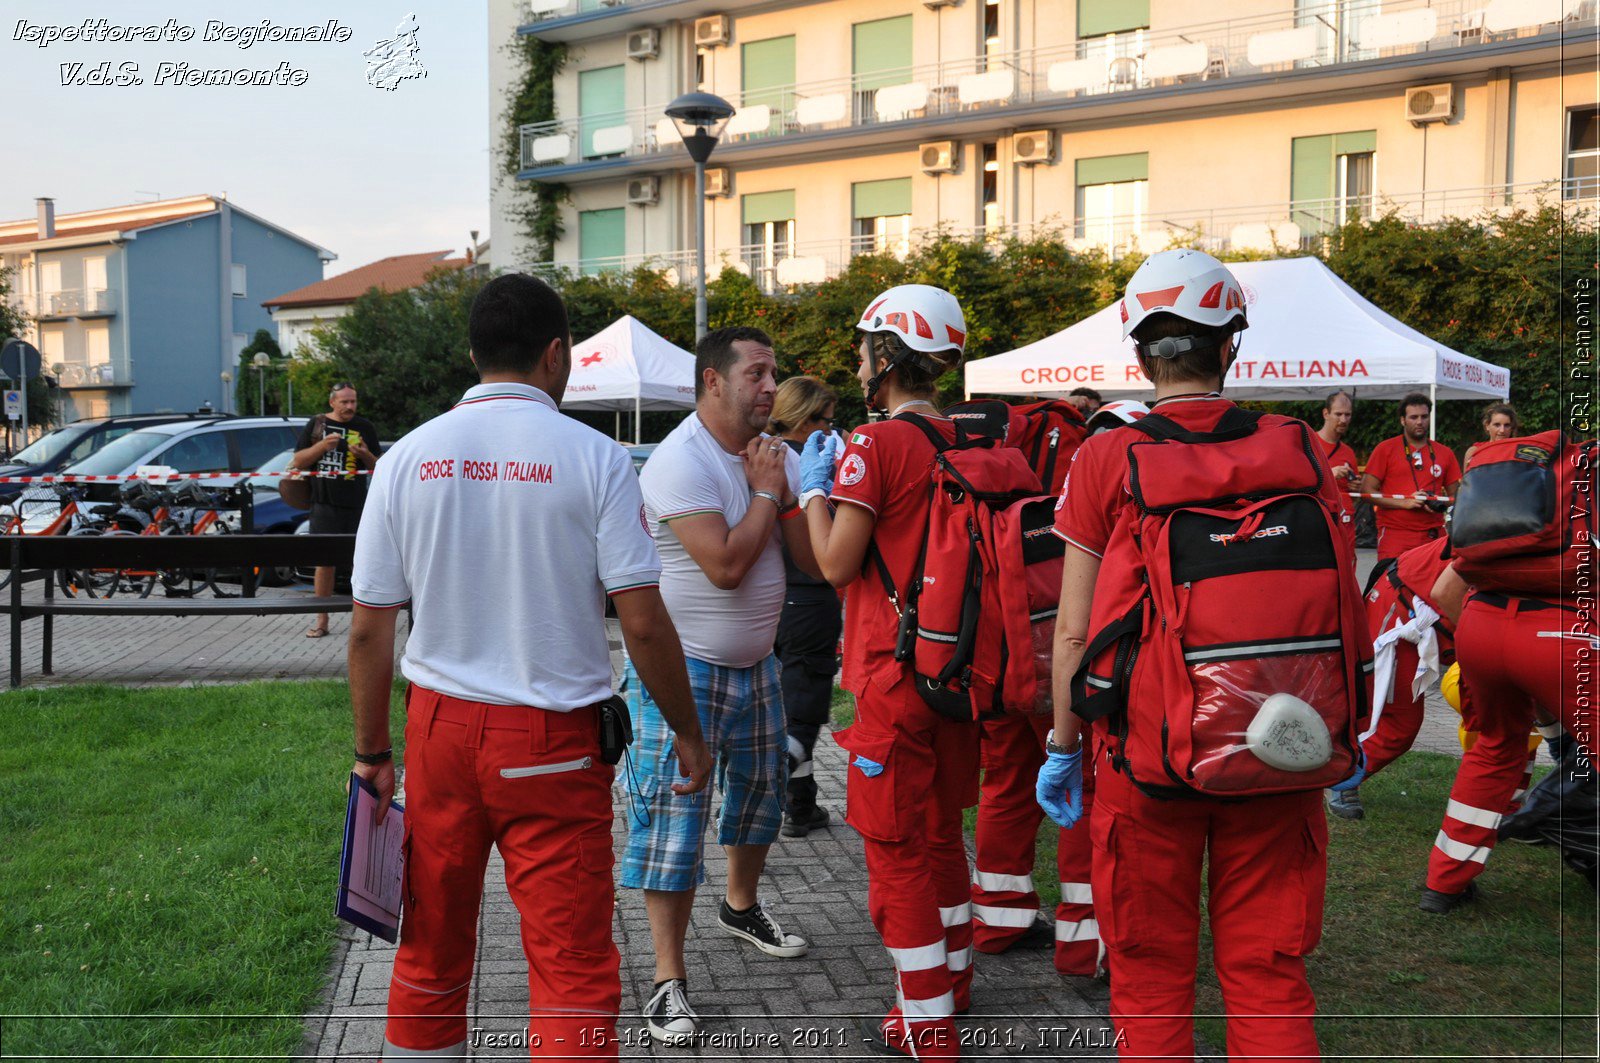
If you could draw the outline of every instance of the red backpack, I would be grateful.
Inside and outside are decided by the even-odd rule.
[[[1594,442],[1569,443],[1558,429],[1541,434],[1480,444],[1463,479],[1453,508],[1450,536],[1460,576],[1478,589],[1523,595],[1569,595],[1594,578],[1593,539],[1597,529],[1593,483],[1596,455]]]
[[[994,522],[1001,615],[1001,683],[990,712],[1040,715],[1052,713],[1052,663],[1056,620],[1061,592],[1065,543],[1054,531],[1055,499],[1048,495],[1020,500],[995,515]]]
[[[958,422],[953,443],[923,417],[906,413],[897,418],[918,426],[936,449],[930,484],[926,533],[906,588],[897,590],[888,568],[874,544],[867,552],[900,619],[895,658],[912,664],[918,693],[933,710],[952,718],[971,721],[991,707],[1004,683],[1001,587],[995,523],[998,513],[1020,499],[1040,495],[1040,483],[1019,452],[987,436],[972,435]]]
[[[1155,413],[1128,427],[1149,438],[1128,446],[1127,501],[1108,543],[1095,588],[1090,627],[1094,633],[1073,683],[1074,711],[1087,721],[1105,720],[1111,762],[1149,796],[1235,799],[1324,788],[1347,778],[1356,762],[1358,727],[1370,706],[1371,641],[1339,513],[1318,494],[1326,475],[1309,428],[1299,421],[1260,427],[1260,414],[1233,407],[1209,433],[1191,432]],[[1267,728],[1274,715],[1260,710],[1288,704],[1300,721]],[[1307,765],[1307,751],[1319,755],[1332,746],[1325,763]],[[1298,759],[1301,771],[1280,766]]]
[[[943,414],[962,424],[968,431],[992,437],[1022,452],[1041,481],[1046,494],[1059,495],[1074,453],[1088,434],[1084,416],[1074,405],[1063,400],[1048,400],[1022,405],[1011,405],[999,400],[973,400],[947,407]]]

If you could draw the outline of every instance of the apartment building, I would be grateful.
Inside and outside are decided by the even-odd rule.
[[[1600,191],[1600,112],[1596,78],[1597,0],[1229,0],[1209,7],[1162,0],[490,0],[491,124],[500,131],[516,66],[504,43],[519,34],[565,43],[568,57],[555,83],[557,120],[520,129],[520,173],[493,172],[492,226],[499,265],[529,267],[537,257],[513,216],[514,182],[549,182],[567,188],[555,262],[587,272],[651,262],[688,277],[694,240],[693,165],[662,109],[682,91],[712,91],[737,107],[709,164],[706,237],[711,273],[733,264],[770,288],[825,278],[861,250],[902,250],[927,233],[1059,232],[1066,241],[1118,253],[1192,243],[1220,250],[1306,247],[1341,219],[1394,209],[1418,221],[1536,203],[1594,201]]]
[[[324,265],[335,254],[218,196],[198,195],[58,215],[52,199],[37,199],[35,217],[0,223],[0,270],[8,270],[11,296],[32,324],[27,338],[39,348],[46,371],[54,373],[61,386],[65,418],[145,412],[194,410],[206,402],[219,412],[228,409],[233,388],[220,375],[237,372],[237,355],[257,329],[274,325],[260,299],[321,280]]]

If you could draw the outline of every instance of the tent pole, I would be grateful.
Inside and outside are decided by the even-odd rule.
[[[614,437],[620,442],[621,437],[620,422],[620,410],[614,412]]]
[[[636,394],[635,423],[635,445],[642,444],[642,411],[640,398]]]
[[[1429,438],[1433,440],[1436,436],[1436,416],[1437,394],[1437,384],[1433,382],[1430,386],[1430,405]]]

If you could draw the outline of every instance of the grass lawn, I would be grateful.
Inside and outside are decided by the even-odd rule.
[[[282,1055],[298,1047],[304,1028],[299,1016],[318,999],[335,941],[332,911],[351,739],[347,688],[342,681],[151,689],[88,687],[9,693],[0,698],[0,1000],[5,1054],[92,1055]],[[396,705],[395,734],[404,726]]]
[[[1422,913],[1415,906],[1458,759],[1415,751],[1361,787],[1367,818],[1355,824],[1330,818],[1329,879],[1322,944],[1307,964],[1319,1004],[1318,1030],[1327,1057],[1464,1056],[1593,1057],[1600,1000],[1596,896],[1580,876],[1564,869],[1555,850],[1510,843],[1497,847],[1480,882],[1479,902],[1443,918]],[[1056,828],[1040,826],[1034,880],[1048,909],[1060,896],[1055,867]],[[1196,1012],[1219,1015],[1223,1006],[1211,966],[1209,936],[1203,933]],[[1223,1020],[1205,1017],[1197,1023],[1202,1036],[1219,1052],[1224,1044]],[[854,719],[853,698],[837,690],[832,707],[835,727]],[[969,832],[976,810],[967,810]]]

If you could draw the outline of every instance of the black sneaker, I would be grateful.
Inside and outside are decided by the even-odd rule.
[[[1340,818],[1351,820],[1361,820],[1364,816],[1364,810],[1359,795],[1359,789],[1353,789],[1338,792],[1331,790],[1327,791],[1326,802],[1328,812]]]
[[[1457,908],[1476,899],[1477,890],[1475,882],[1469,882],[1466,888],[1458,893],[1446,893],[1424,887],[1423,896],[1418,905],[1419,909],[1432,914],[1445,915]]]
[[[989,954],[1001,954],[1013,951],[1041,950],[1054,947],[1056,939],[1054,921],[1037,914],[1035,919],[1018,937],[998,948],[992,946],[981,948],[975,947],[977,951]]]
[[[791,809],[785,812],[781,832],[784,837],[804,838],[810,831],[827,827],[830,822],[830,815],[826,808],[813,804],[807,809]]]
[[[808,952],[809,944],[803,937],[783,931],[760,902],[745,912],[735,912],[724,898],[719,910],[718,922],[720,927],[729,934],[747,941],[763,952],[781,958],[794,958],[803,956]]]
[[[700,1019],[690,1006],[686,996],[686,979],[670,979],[657,984],[653,994],[643,1011],[647,1029],[652,1039],[667,1044],[681,1045],[693,1041],[700,1030]]]

